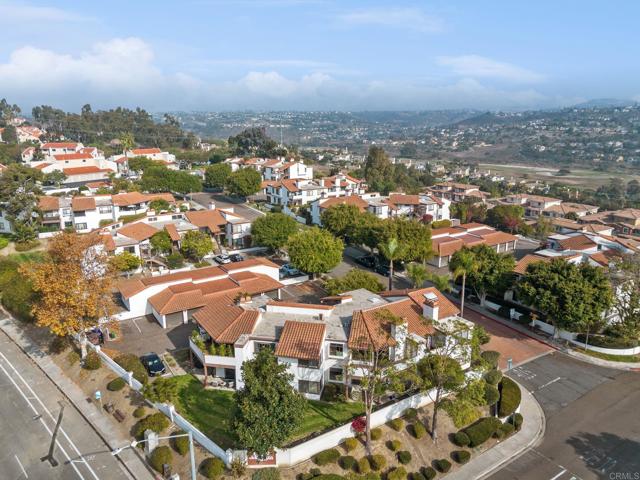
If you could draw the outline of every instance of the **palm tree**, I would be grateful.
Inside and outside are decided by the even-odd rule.
[[[407,276],[412,280],[414,288],[421,288],[428,277],[429,279],[429,273],[424,265],[416,263],[412,263],[407,266]]]
[[[127,169],[128,174],[128,151],[132,150],[135,145],[135,140],[133,135],[130,131],[126,133],[123,133],[120,137],[120,143],[123,149],[123,153],[125,157],[125,165]]]
[[[404,254],[404,249],[398,242],[397,238],[393,237],[385,243],[378,244],[378,248],[380,252],[389,262],[388,290],[391,290],[393,286],[392,283],[392,279],[394,271],[393,266],[393,262],[400,259]]]
[[[430,273],[427,278],[430,282],[434,284],[434,287],[438,290],[442,292],[450,292],[452,289],[450,283],[450,277],[446,274],[442,275],[438,275],[433,273]]]
[[[460,316],[462,316],[464,312],[464,307],[466,283],[467,275],[475,271],[477,267],[475,261],[474,253],[468,249],[463,247],[462,249],[454,253],[449,264],[449,269],[453,274],[454,279],[462,278],[461,307],[460,312]]]

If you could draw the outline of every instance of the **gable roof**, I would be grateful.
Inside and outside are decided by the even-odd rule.
[[[540,261],[545,262],[550,262],[553,258],[540,255],[532,254],[527,254],[521,259],[517,262],[513,270],[517,274],[522,275],[526,274],[527,268],[530,264],[540,262]]]
[[[316,322],[307,322],[287,320],[285,322],[283,330],[275,350],[275,355],[281,357],[294,358],[308,360],[320,360],[322,343],[324,339],[326,326],[322,323]]]
[[[200,228],[206,227],[213,233],[217,233],[221,232],[221,227],[226,225],[227,221],[217,208],[212,210],[187,211],[185,214],[189,222]]]
[[[162,153],[160,149],[158,148],[137,148],[132,150],[133,155],[138,155],[157,154]]]
[[[151,237],[160,230],[153,227],[146,223],[142,222],[137,222],[135,223],[127,224],[117,230],[117,233],[136,240],[140,242],[145,240]]]
[[[319,206],[322,208],[328,208],[335,205],[353,205],[357,207],[362,212],[368,207],[368,203],[359,196],[355,195],[349,195],[351,196],[334,197],[326,199],[320,201]]]
[[[72,203],[71,201],[73,211],[75,212],[91,210],[94,210],[96,207],[95,199],[92,197],[77,196],[72,198]]]
[[[38,208],[42,211],[55,211],[59,209],[60,202],[59,201],[59,197],[47,196],[41,196],[39,199],[39,206]]]
[[[578,235],[563,239],[558,241],[559,245],[565,250],[584,250],[595,247],[597,245],[595,242],[585,235]]]

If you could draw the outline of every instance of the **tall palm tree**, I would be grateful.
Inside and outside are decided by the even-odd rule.
[[[120,143],[123,149],[123,153],[125,157],[125,165],[127,169],[128,174],[128,151],[132,150],[135,145],[135,140],[133,135],[130,131],[126,133],[123,133],[120,137]]]
[[[385,243],[378,244],[378,248],[380,252],[389,262],[388,290],[391,290],[393,287],[392,282],[393,272],[394,274],[393,262],[397,260],[401,259],[404,254],[404,249],[398,242],[397,238],[393,237]]]
[[[432,273],[430,273],[427,278],[430,282],[434,284],[434,287],[438,290],[442,292],[450,292],[452,289],[450,283],[450,279],[448,274],[439,275]]]
[[[461,306],[460,313],[461,317],[464,312],[464,305],[466,289],[466,281],[467,275],[475,271],[477,267],[473,252],[466,248],[463,248],[454,253],[449,264],[449,270],[452,272],[454,279],[462,278]]]

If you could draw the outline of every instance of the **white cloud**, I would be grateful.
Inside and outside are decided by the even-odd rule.
[[[465,77],[482,78],[490,78],[523,83],[536,83],[544,80],[545,76],[540,74],[509,63],[497,61],[489,58],[477,55],[465,55],[461,56],[443,56],[437,58],[438,64],[451,68],[455,73]]]
[[[0,24],[5,24],[9,25],[22,22],[36,23],[49,22],[57,23],[64,22],[81,22],[93,19],[76,13],[53,7],[44,7],[12,2],[0,2]]]
[[[351,25],[372,25],[405,29],[410,30],[414,30],[427,33],[437,33],[443,30],[444,26],[442,19],[432,15],[427,14],[421,10],[416,8],[395,8],[375,8],[359,10],[346,13],[339,15],[338,19],[341,23]]]
[[[152,110],[193,109],[201,110],[258,109],[353,110],[472,108],[524,108],[536,106],[555,106],[566,104],[562,98],[549,98],[532,89],[499,89],[490,87],[473,78],[464,78],[449,84],[430,82],[413,83],[406,81],[350,81],[326,72],[315,71],[302,75],[286,75],[276,68],[269,68],[266,72],[254,67],[234,80],[208,81],[183,73],[166,73],[156,66],[152,47],[139,38],[117,38],[93,46],[87,51],[76,56],[28,46],[14,50],[6,62],[0,64],[0,90],[3,96],[27,109],[34,105],[45,104],[76,111],[85,103],[91,103],[96,108],[108,108],[120,105],[132,107],[139,106]]]

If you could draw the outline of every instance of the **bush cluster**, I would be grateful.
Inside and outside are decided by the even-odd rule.
[[[467,434],[463,431],[457,431],[453,436],[453,443],[458,446],[461,447],[465,447],[469,445],[470,441],[470,440]]]
[[[429,466],[427,467],[422,467],[421,472],[427,480],[432,480],[436,477],[437,473],[434,468],[433,468]]]
[[[411,461],[412,457],[410,452],[405,450],[406,451],[399,451],[397,454],[398,461],[402,464],[405,465],[409,464]]]
[[[186,436],[180,436],[182,437],[173,438],[171,439],[174,450],[182,456],[186,455],[189,451],[189,438]],[[181,430],[179,430],[172,433],[172,435],[182,435],[187,433]]]
[[[321,400],[328,402],[333,402],[342,401],[344,398],[344,387],[334,383],[328,383],[324,386],[321,397]]]
[[[376,471],[380,471],[384,469],[386,466],[386,459],[383,455],[379,454],[375,454],[370,457],[369,461],[370,461],[371,468]]]
[[[142,406],[138,406],[133,412],[134,419],[135,418],[141,418],[145,416],[146,411],[144,407]]]
[[[515,431],[515,427],[510,423],[503,423],[496,431],[494,435],[495,437],[500,439],[505,438],[509,436]]]
[[[407,420],[411,421],[416,419],[417,417],[417,410],[414,408],[409,408],[407,409],[406,409],[403,415]]]
[[[134,427],[134,436],[139,439],[143,439],[145,430],[151,430],[157,433],[164,431],[165,429],[169,427],[170,423],[169,419],[165,415],[160,412],[156,412],[141,419]]]
[[[357,460],[352,456],[344,456],[339,459],[339,464],[343,469],[348,470],[353,470],[357,463]]]
[[[389,422],[389,426],[394,430],[397,431],[401,431],[404,425],[404,421],[400,418],[395,418],[397,419],[394,419]]]
[[[417,439],[420,439],[422,438],[427,434],[425,426],[421,423],[417,422],[411,425],[411,432],[413,436]]]
[[[621,349],[638,347],[638,339],[626,339],[622,337],[602,335],[590,335],[587,344],[598,347],[615,349],[617,348]],[[578,334],[576,338],[577,342],[585,343],[586,339],[586,334]]]
[[[504,377],[500,384],[500,397],[498,407],[498,415],[501,417],[506,417],[514,413],[520,404],[521,400],[521,392],[519,386],[514,381],[507,377]]]
[[[371,470],[371,465],[368,458],[366,457],[362,457],[358,462],[358,468],[357,466],[358,473],[363,474],[368,474]]]
[[[343,443],[343,447],[347,452],[351,452],[357,448],[359,441],[355,438],[347,438]]]
[[[402,443],[401,441],[396,439],[397,440],[391,440],[387,442],[387,446],[390,450],[395,452],[399,451],[402,447]]]
[[[426,480],[426,477],[420,472],[412,472],[409,476],[410,480]]]
[[[224,472],[225,467],[224,462],[220,459],[216,457],[208,457],[201,463],[200,468],[201,473],[208,479],[211,480],[219,478]]]
[[[314,463],[320,466],[327,465],[331,463],[336,463],[340,457],[340,452],[336,449],[329,449],[316,454],[313,458]]]
[[[490,368],[495,369],[497,369],[500,355],[500,352],[489,350],[490,351],[485,351],[481,353],[481,358],[488,364]]]
[[[491,406],[496,404],[500,398],[500,393],[497,387],[485,381],[484,388],[484,400],[486,405]]]
[[[375,428],[371,429],[371,439],[374,440],[379,440],[382,436],[382,429],[380,428]]]
[[[96,370],[100,368],[102,363],[101,359],[97,352],[92,350],[88,352],[85,358],[84,363],[84,368],[88,370]]]
[[[515,413],[512,419],[512,422],[515,428],[518,432],[521,428],[523,423],[523,416],[519,413]]]
[[[280,480],[280,472],[277,468],[273,467],[265,468],[256,470],[252,475],[252,480]]]
[[[407,478],[407,472],[405,468],[403,467],[397,467],[392,469],[388,472],[386,476],[387,480],[406,480]]]
[[[107,388],[110,391],[118,391],[122,389],[126,384],[126,382],[121,377],[117,377],[109,382],[108,381]]]
[[[464,432],[468,435],[470,441],[468,446],[476,447],[482,444],[491,437],[500,426],[502,422],[498,419],[494,417],[484,417],[477,421],[477,422],[466,428]]]
[[[452,452],[451,456],[452,456],[453,460],[460,464],[465,464],[469,461],[471,457],[471,453],[469,451],[463,450],[457,450]]]
[[[80,361],[80,354],[74,350],[71,350],[67,355],[67,361],[70,366],[74,365]]]
[[[491,370],[485,374],[484,378],[486,382],[492,385],[497,385],[500,381],[502,379],[503,375],[501,371],[496,369]]]
[[[167,446],[159,446],[153,450],[149,458],[149,462],[153,469],[163,474],[163,464],[171,465],[173,457],[170,448]]]
[[[133,373],[133,377],[144,385],[148,382],[148,375],[146,370],[142,363],[136,355],[130,354],[121,354],[114,359],[117,364],[127,371]]]
[[[438,459],[433,462],[436,468],[439,472],[446,473],[450,470],[451,466],[451,462],[450,462],[446,459]]]

